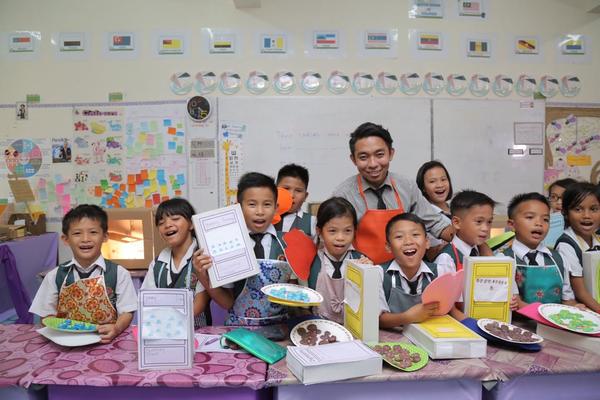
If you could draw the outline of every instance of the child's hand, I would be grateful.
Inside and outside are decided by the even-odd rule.
[[[373,265],[373,261],[369,259],[369,258],[365,256],[361,256],[361,258],[357,260],[358,263],[363,264],[368,264]]]
[[[574,307],[575,307],[583,311],[587,311],[589,310],[584,304],[580,303],[576,303],[575,305],[574,303]]]
[[[121,333],[117,327],[116,324],[100,324],[102,325],[98,325],[98,332],[100,335],[101,339],[101,343],[106,344],[106,343],[110,343],[113,339]]]
[[[478,246],[479,254],[481,256],[492,256],[494,255],[492,249],[486,244],[488,243],[484,243]]]
[[[519,309],[520,307],[520,301],[519,297],[517,295],[513,295],[510,302],[510,309],[511,311],[515,311]]]
[[[199,249],[194,252],[192,259],[192,264],[194,268],[194,271],[200,282],[207,290],[210,286],[210,281],[208,275],[208,270],[212,265],[212,259],[209,254],[204,254],[203,249]]]
[[[422,322],[431,317],[432,317],[439,307],[439,302],[433,302],[425,304],[420,303],[412,307],[406,311],[407,315],[412,323],[417,323]]]

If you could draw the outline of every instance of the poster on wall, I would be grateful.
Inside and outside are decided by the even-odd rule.
[[[246,124],[235,122],[224,122],[219,123],[219,147],[218,151],[219,157],[220,173],[219,179],[222,189],[219,200],[220,205],[225,206],[231,205],[237,203],[237,184],[243,170],[244,158],[243,144],[244,138],[247,133],[247,128]]]
[[[571,178],[576,180],[589,181],[597,184],[600,180],[600,117],[586,117],[571,115],[556,119],[546,126],[546,140],[551,153],[547,154],[544,182],[545,187],[558,179]]]

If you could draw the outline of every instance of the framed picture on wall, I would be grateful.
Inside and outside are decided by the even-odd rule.
[[[514,46],[516,54],[539,54],[539,43],[540,43],[538,38],[534,36],[519,36],[515,38]]]
[[[174,54],[179,55],[184,54],[185,50],[185,40],[184,36],[180,35],[160,35],[158,38],[158,54],[163,55],[169,55]]]
[[[131,51],[135,50],[135,38],[134,33],[128,32],[113,32],[109,34],[109,45],[108,47],[109,51]]]
[[[490,40],[482,39],[467,39],[467,57],[478,57],[489,58],[491,55],[491,49]]]
[[[29,32],[14,32],[9,34],[8,39],[8,44],[9,52],[13,53],[34,52],[35,48],[34,43],[34,39],[33,35]]]
[[[260,35],[260,53],[270,53],[283,54],[287,52],[287,35],[283,34],[265,34]]]
[[[84,51],[86,46],[85,39],[85,34],[78,32],[61,32],[59,35],[59,49],[61,52],[80,51]]]
[[[441,33],[419,32],[417,35],[417,50],[443,50],[443,38]]]
[[[236,45],[237,37],[235,33],[221,33],[215,32],[210,35],[209,46],[209,52],[215,54],[236,53]]]

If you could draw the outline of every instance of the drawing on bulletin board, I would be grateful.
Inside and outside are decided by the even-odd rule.
[[[596,184],[600,182],[600,109],[548,108],[546,123],[546,158],[544,176],[544,184],[545,188],[558,179],[569,178],[588,181]]]
[[[244,138],[247,133],[247,125],[233,122],[222,122],[219,126],[219,139],[220,143],[219,154],[219,164],[223,166],[220,170],[220,181],[223,189],[220,195],[220,206],[226,206],[237,203],[237,183],[243,172],[244,159],[243,144]]]
[[[4,152],[6,166],[11,174],[18,178],[26,178],[35,175],[39,170],[42,165],[42,151],[38,145],[31,140],[27,139],[18,139],[6,146]]]

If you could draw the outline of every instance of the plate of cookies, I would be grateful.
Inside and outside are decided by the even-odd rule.
[[[479,319],[476,324],[486,333],[499,339],[516,344],[533,344],[540,343],[544,340],[542,337],[529,331],[513,325],[504,322],[491,319]]]
[[[406,372],[410,372],[418,370],[424,367],[428,362],[429,358],[427,353],[424,349],[408,343],[400,342],[381,342],[383,343],[370,344],[369,347],[382,356],[383,359],[391,366]]]
[[[313,346],[329,344],[333,343],[350,341],[354,340],[350,332],[343,326],[332,321],[321,319],[312,319],[301,322],[294,327],[290,333],[290,340],[297,346]]]

